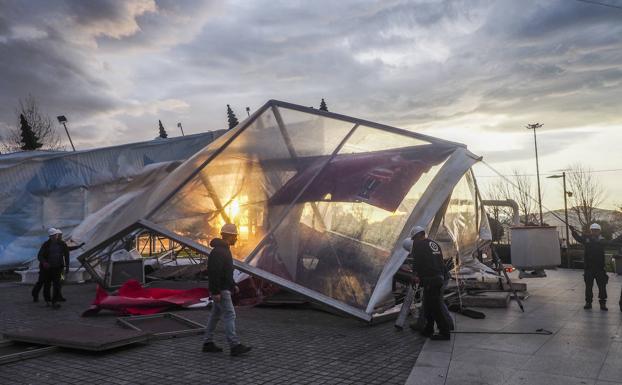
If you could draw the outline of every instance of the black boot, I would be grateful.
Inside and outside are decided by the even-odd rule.
[[[223,350],[223,349],[219,347],[212,342],[207,342],[209,343],[204,343],[202,349],[203,352],[215,352],[215,353],[224,351]]]
[[[242,344],[238,344],[231,348],[230,353],[231,356],[238,356],[244,354],[248,352],[252,349],[250,346],[246,346]]]
[[[590,302],[586,302],[586,303],[583,308],[587,310],[590,309],[592,309],[592,303]]]
[[[608,311],[608,308],[606,306],[606,302],[600,302],[600,310],[604,311]]]
[[[444,333],[440,334],[435,334],[430,337],[431,340],[446,341],[450,340],[450,334],[448,333]]]

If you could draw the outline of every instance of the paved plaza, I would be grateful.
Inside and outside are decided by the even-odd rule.
[[[148,344],[121,348],[108,353],[98,354],[64,350],[39,357],[0,366],[0,384],[262,384],[402,384],[406,381],[424,340],[410,331],[397,332],[391,322],[370,326],[359,321],[312,309],[243,307],[238,309],[238,328],[242,341],[254,347],[248,356],[233,358],[226,353],[212,354],[201,352],[202,337],[195,336],[155,341]],[[94,296],[95,288],[94,284],[68,285],[63,290],[68,302],[59,310],[53,310],[40,303],[31,303],[30,286],[4,282],[0,284],[0,330],[10,330],[25,326],[48,327],[52,333],[55,322],[68,321],[115,327],[116,316],[103,311],[96,318],[80,318],[80,313],[87,308]],[[187,310],[177,314],[205,324],[208,310]],[[217,343],[225,347],[223,331],[220,324]]]
[[[0,366],[1,384],[79,384],[90,383],[113,384],[455,384],[536,384],[576,384],[589,385],[622,384],[622,316],[618,304],[622,279],[610,274],[609,291],[609,312],[600,311],[597,305],[590,311],[583,310],[583,284],[580,270],[548,271],[548,278],[526,280],[530,296],[524,303],[526,312],[522,313],[513,301],[507,309],[478,309],[486,313],[486,320],[477,320],[454,314],[458,332],[479,332],[454,334],[450,342],[425,341],[409,330],[396,331],[391,322],[370,326],[355,320],[308,308],[276,308],[244,307],[238,309],[238,326],[243,342],[254,346],[251,355],[233,358],[226,354],[209,354],[200,352],[201,336],[195,336],[157,341],[98,354],[64,350],[40,357]],[[67,321],[114,326],[117,317],[105,311],[95,318],[82,318],[78,315],[88,306],[94,294],[94,284],[70,285],[64,289],[69,301],[58,311],[30,302],[29,286],[0,282],[0,329],[7,330],[32,325],[53,327],[55,322]],[[177,313],[205,324],[208,310],[188,310]],[[533,334],[494,334],[498,332],[533,333],[540,329],[551,331],[551,335]],[[225,345],[221,326],[218,344]]]
[[[622,278],[609,273],[609,312],[600,311],[596,299],[592,310],[584,310],[584,286],[581,271],[574,270],[547,271],[548,277],[543,279],[534,278],[515,281],[527,283],[530,296],[524,303],[524,314],[513,301],[508,309],[481,309],[488,316],[483,320],[476,320],[457,315],[456,320],[457,331],[504,332],[535,332],[539,329],[551,331],[552,335],[519,334],[453,334],[451,342],[427,341],[406,384],[448,384],[473,385],[477,384],[584,385],[622,384],[622,316],[618,304]],[[597,289],[595,284],[594,291],[596,297]]]

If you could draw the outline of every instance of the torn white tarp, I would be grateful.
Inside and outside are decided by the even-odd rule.
[[[118,197],[162,179],[181,162],[188,158],[221,135],[223,130],[185,136],[75,152],[60,152],[38,151],[0,155],[0,270],[11,269],[23,265],[35,257],[41,243],[47,238],[46,231],[48,227],[61,228],[66,235],[85,218],[105,206]]]

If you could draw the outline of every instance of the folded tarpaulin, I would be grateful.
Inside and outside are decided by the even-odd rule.
[[[96,315],[101,309],[111,310],[123,315],[145,315],[159,313],[177,307],[188,307],[201,302],[201,299],[209,296],[209,290],[205,288],[197,288],[184,290],[157,288],[143,288],[139,282],[135,280],[128,280],[118,291],[118,295],[110,295],[98,285],[96,290],[96,297],[90,308],[83,313],[82,316],[89,316]]]

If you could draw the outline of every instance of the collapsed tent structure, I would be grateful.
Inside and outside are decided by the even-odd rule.
[[[58,151],[34,151],[0,155],[0,271],[20,267],[36,257],[40,245],[47,237],[47,227],[61,228],[66,235],[87,217],[121,196],[130,193],[137,193],[162,180],[172,169],[208,144],[225,131],[221,130],[199,134],[74,152]]]
[[[459,258],[461,265],[485,269],[474,256],[481,242],[490,239],[488,223],[479,198],[471,166],[480,160],[461,144],[351,117],[272,100],[267,103],[246,120],[194,155],[152,188],[114,202],[95,219],[87,220],[74,231],[90,248],[78,258],[95,279],[104,286],[108,285],[113,253],[139,246],[142,234],[156,234],[178,258],[187,258],[198,263],[210,253],[209,241],[217,236],[223,223],[236,223],[240,233],[238,243],[232,249],[236,268],[340,311],[367,321],[394,304],[391,294],[393,277],[409,253],[403,246],[412,225],[422,225],[440,242],[446,255]]]

